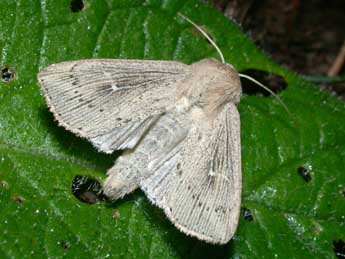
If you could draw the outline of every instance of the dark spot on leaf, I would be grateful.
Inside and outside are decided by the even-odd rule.
[[[201,207],[202,206],[202,202],[199,201],[198,206]]]
[[[25,200],[26,199],[21,196],[17,195],[14,196],[12,196],[11,199],[17,203],[20,204],[24,203]]]
[[[68,249],[71,247],[70,243],[64,240],[60,241],[59,243],[63,249],[67,250]]]
[[[72,82],[72,86],[73,84],[74,86],[78,84],[77,81],[73,81],[75,82]],[[77,91],[76,90],[76,92],[77,92]]]
[[[93,204],[99,201],[103,201],[107,199],[103,193],[101,183],[94,178],[87,176],[78,175],[73,178],[71,189],[72,187],[72,192],[76,198],[77,198],[81,201],[86,203]]]
[[[69,78],[74,78],[74,76],[73,75],[69,75]]]
[[[190,184],[189,186],[188,184],[187,189],[190,190],[191,188]],[[191,197],[194,198],[194,195]]]
[[[117,219],[121,218],[120,217],[120,213],[119,210],[115,209],[114,209],[112,213],[112,218]]]
[[[8,82],[12,81],[15,77],[15,73],[11,68],[5,67],[1,69],[1,75],[2,81],[7,83]]]
[[[183,172],[182,170],[178,170],[177,172],[178,176],[181,176]]]
[[[121,118],[116,118],[117,121],[121,121],[123,119]]]
[[[340,240],[334,240],[333,243],[333,250],[337,258],[343,258],[341,259],[345,258],[345,242],[343,240],[339,239]]]
[[[193,193],[192,198],[193,199],[195,199],[195,195]]]
[[[70,4],[70,8],[72,12],[79,12],[84,8],[84,4],[82,0],[72,0]]]
[[[92,108],[96,105],[91,104],[88,104],[89,109],[90,108]]]
[[[78,127],[78,130],[83,130],[83,128],[82,127]]]
[[[210,207],[208,206],[206,209],[206,211],[209,211]]]
[[[199,134],[198,139],[199,141],[202,140],[202,136],[203,135]]]
[[[243,208],[242,210],[242,214],[245,220],[249,222],[252,222],[253,221],[253,217],[250,209],[246,208]]]
[[[102,112],[105,110],[101,108],[99,111]]]
[[[77,100],[80,102],[83,102],[84,100],[85,99],[81,98]]]
[[[280,76],[264,71],[257,70],[253,69],[248,69],[250,70],[241,71],[241,74],[244,74],[253,78],[257,81],[264,85],[277,94],[278,93],[287,88],[287,84],[284,78]],[[267,91],[258,85],[251,81],[245,78],[241,78],[242,89],[244,94],[251,95],[259,95],[270,96],[271,94]]]
[[[302,166],[297,169],[297,173],[303,178],[305,182],[310,182],[312,178],[311,177],[309,170]]]

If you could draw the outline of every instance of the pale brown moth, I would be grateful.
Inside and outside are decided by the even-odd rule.
[[[173,61],[128,60],[120,59],[93,59],[65,62],[51,65],[40,72],[38,78],[48,105],[59,124],[68,130],[88,140],[100,151],[108,153],[121,149],[127,150],[117,160],[114,166],[107,171],[108,177],[104,184],[104,193],[114,201],[139,188],[143,190],[152,203],[163,209],[167,217],[178,229],[187,234],[210,243],[219,244],[226,244],[235,233],[239,218],[241,199],[241,164],[240,119],[236,105],[240,102],[241,90],[240,75],[230,64],[226,64],[219,49],[206,33],[186,17],[180,15],[204,34],[216,48],[223,62],[212,59],[205,59],[189,65]]]

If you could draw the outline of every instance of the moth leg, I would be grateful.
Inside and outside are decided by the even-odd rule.
[[[104,183],[104,194],[111,199],[114,200],[121,198],[127,194],[131,193],[139,187],[139,183],[140,177],[141,172],[136,168],[134,163],[131,163],[131,159],[132,154],[128,153],[123,155],[124,156],[119,157],[114,166],[109,169],[107,173],[108,176]]]

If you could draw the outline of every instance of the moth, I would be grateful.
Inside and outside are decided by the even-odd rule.
[[[116,150],[126,150],[107,173],[108,176],[104,184],[104,193],[113,200],[119,199],[139,188],[144,191],[150,201],[162,209],[171,222],[182,232],[210,243],[219,244],[226,244],[235,233],[239,219],[241,199],[241,162],[240,117],[236,106],[241,98],[241,85],[239,74],[232,65],[225,63],[220,51],[222,62],[212,59],[205,59],[189,65],[173,61],[128,60],[124,59],[89,59],[66,62],[50,65],[38,74],[38,80],[42,88],[47,103],[59,124],[75,134],[88,140],[100,151],[110,153]],[[180,15],[191,23],[207,37],[209,36],[185,16]],[[219,50],[209,37],[212,44]]]

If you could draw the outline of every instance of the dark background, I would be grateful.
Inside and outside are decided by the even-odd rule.
[[[272,0],[211,0],[207,1],[214,6],[226,16],[240,24],[245,32],[254,40],[254,42],[277,62],[282,65],[300,74],[312,76],[313,79],[322,86],[328,87],[338,94],[345,100],[345,81],[334,83],[321,83],[318,79],[317,75],[330,75],[331,69],[336,62],[337,55],[344,64],[345,56],[345,0],[282,0],[278,1]],[[332,76],[341,76],[345,77],[345,65],[338,64],[336,73]],[[343,53],[341,50],[344,45]]]

